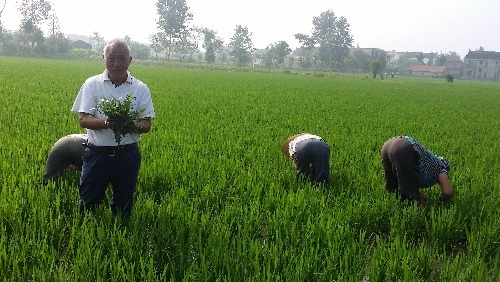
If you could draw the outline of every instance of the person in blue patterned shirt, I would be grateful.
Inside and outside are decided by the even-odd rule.
[[[449,177],[450,165],[448,161],[443,157],[438,156],[434,154],[418,142],[413,138],[408,136],[398,136],[390,139],[385,142],[381,150],[382,165],[384,169],[386,185],[386,189],[391,193],[395,193],[399,192],[402,200],[417,201],[422,204],[426,204],[428,200],[427,196],[418,189],[422,188],[430,187],[437,183],[441,186],[442,200],[447,200],[452,197],[454,193],[450,183]]]

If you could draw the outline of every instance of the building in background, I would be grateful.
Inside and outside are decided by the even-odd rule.
[[[409,76],[426,77],[430,77],[441,78],[444,76],[446,68],[445,66],[417,65],[411,65],[405,70],[405,74]]]
[[[464,79],[472,80],[495,81],[500,81],[500,52],[490,51],[470,51],[470,49],[468,53],[464,58]]]
[[[453,75],[454,78],[462,78],[463,76],[463,68],[464,63],[461,61],[445,61],[444,64],[445,68],[446,66],[445,72],[450,74]]]

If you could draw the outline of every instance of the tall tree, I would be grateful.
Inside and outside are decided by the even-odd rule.
[[[148,59],[150,52],[150,47],[146,45],[133,40],[132,41],[131,37],[128,35],[125,36],[125,41],[129,47],[130,49],[131,56],[135,59],[144,59],[142,60]]]
[[[40,28],[40,24],[49,18],[49,14],[52,8],[50,1],[42,0],[21,0],[20,3],[18,1],[18,9],[23,17],[23,22],[30,20],[33,25]]]
[[[419,63],[423,65],[424,63],[425,65],[424,61],[425,57],[423,53],[424,52],[419,52],[421,53],[417,54],[416,58]]]
[[[279,41],[277,42],[272,44],[267,47],[270,49],[275,56],[274,57],[276,61],[276,63],[281,64],[283,64],[286,56],[290,55],[292,51],[289,45],[286,41]]]
[[[295,39],[298,40],[301,45],[300,51],[300,58],[299,58],[301,65],[301,67],[306,68],[307,68],[311,67],[314,62],[315,64],[316,56],[316,51],[315,47],[316,43],[316,39],[313,37],[300,33],[294,35]]]
[[[205,61],[208,63],[214,63],[215,61],[215,51],[214,44],[213,44],[215,40],[215,31],[211,30],[207,28],[201,29],[204,36],[202,47],[205,49]]]
[[[364,51],[360,48],[353,48],[350,53],[346,61],[353,71],[353,72],[356,71],[369,72],[371,68],[371,64],[370,55],[366,52]]]
[[[271,69],[273,67],[277,65],[282,65],[284,62],[285,57],[290,54],[291,54],[292,50],[291,49],[286,41],[279,41],[269,45],[266,47],[266,51],[264,55],[264,64],[267,68]]]
[[[184,33],[179,39],[174,42],[173,48],[172,50],[179,55],[181,60],[185,60],[186,59],[186,55],[189,55],[189,59],[192,60],[193,55],[198,49],[198,42],[197,33],[193,30],[189,30],[189,32]]]
[[[2,42],[1,40],[3,31],[3,27],[1,17],[4,10],[6,6],[7,0],[4,0],[4,4],[0,10],[0,43]]]
[[[386,67],[389,60],[389,56],[386,51],[382,50],[383,49],[373,48],[371,52],[371,60],[374,61],[378,61],[379,66],[379,70],[384,70]]]
[[[214,63],[218,54],[223,50],[223,45],[224,43],[222,39],[218,36],[216,31],[206,28],[200,28],[200,31],[203,36],[203,41],[202,46],[205,50],[205,61],[209,63]]]
[[[229,47],[233,48],[230,53],[235,59],[238,66],[244,66],[252,61],[251,54],[253,50],[253,43],[251,39],[252,33],[250,33],[247,27],[242,27],[241,25],[237,25],[235,29],[235,33],[230,40]]]
[[[447,60],[452,61],[461,61],[461,57],[460,56],[457,52],[451,51],[450,51],[445,54],[445,55],[447,59]]]
[[[442,66],[444,65],[447,60],[446,56],[444,56],[446,55],[441,53],[438,57],[437,60],[437,65]]]
[[[46,39],[45,43],[47,50],[47,55],[53,57],[57,57],[68,53],[72,48],[72,43],[70,39],[64,36],[65,35],[61,33],[57,33],[54,35],[52,35]]]
[[[35,47],[39,47],[39,48],[43,45],[44,39],[43,32],[38,26],[34,25],[30,18],[26,20],[22,20],[19,35],[19,39],[20,45],[24,45],[26,47],[34,49]]]
[[[50,1],[40,0],[21,0],[18,4],[18,9],[23,17],[21,21],[21,26],[20,31],[25,34],[23,42],[29,42],[29,46],[32,48],[42,48],[44,40],[43,33],[40,27],[43,22],[48,19],[52,7]]]
[[[350,34],[350,26],[344,17],[337,18],[332,10],[327,10],[317,17],[313,17],[313,37],[318,45],[318,57],[321,63],[325,66],[332,68],[343,65],[345,60],[349,54],[353,42],[353,38]]]
[[[101,37],[97,31],[95,31],[91,37],[92,41],[96,44],[93,45],[94,51],[95,53],[96,51],[97,55],[102,55],[103,53],[104,44],[102,43],[101,38]]]
[[[164,33],[160,32],[158,32],[150,35],[149,39],[150,41],[150,46],[155,52],[156,59],[158,59],[158,53],[159,53],[163,50],[164,46],[163,42],[165,41],[164,37]]]
[[[167,59],[169,59],[174,46],[174,41],[179,41],[186,37],[189,32],[188,24],[189,24],[193,17],[185,0],[158,0],[156,5],[159,18],[156,23],[158,27],[164,35],[163,37],[164,41],[163,47],[167,50]]]
[[[371,71],[374,79],[375,78],[376,78],[377,73],[380,71],[380,61],[376,60],[373,60],[371,64]]]
[[[48,17],[48,21],[50,36],[56,36],[56,34],[60,33],[60,30],[59,19],[54,10],[52,10],[49,15]]]

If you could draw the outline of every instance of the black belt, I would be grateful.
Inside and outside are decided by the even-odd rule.
[[[83,145],[91,150],[104,155],[110,156],[114,156],[131,150],[131,149],[138,148],[138,144],[136,143],[129,144],[116,146],[98,146],[88,143],[83,143]]]

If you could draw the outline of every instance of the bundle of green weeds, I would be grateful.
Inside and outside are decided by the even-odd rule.
[[[135,132],[135,124],[139,118],[142,111],[137,111],[133,110],[132,105],[132,95],[128,95],[124,100],[114,98],[110,99],[102,99],[98,106],[98,110],[103,114],[107,116],[110,125],[110,129],[114,132],[116,142],[120,145],[121,138],[127,134]]]

